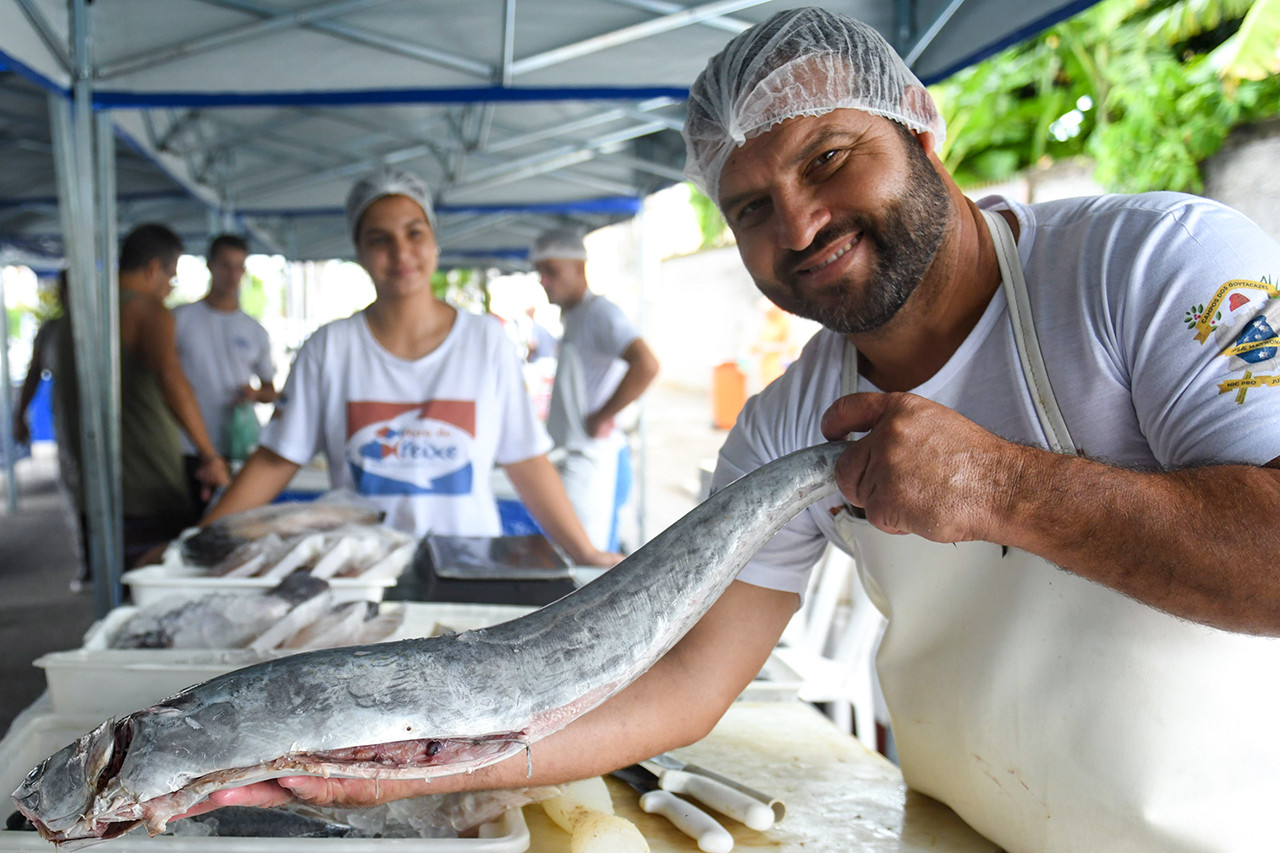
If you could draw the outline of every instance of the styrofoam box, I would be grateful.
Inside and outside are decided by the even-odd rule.
[[[80,649],[45,654],[33,663],[44,669],[52,708],[58,712],[116,717],[161,701],[184,688],[232,670],[280,656],[289,652],[263,654],[243,649],[201,650],[163,649],[110,649],[111,639],[139,607],[123,606],[115,608],[90,628]],[[387,641],[427,636],[446,630],[461,631],[495,624],[529,613],[533,608],[517,606],[403,602],[382,604],[382,608],[404,606],[405,620]]]
[[[276,588],[280,580],[257,577],[231,578],[209,575],[196,569],[158,565],[126,571],[122,576],[121,581],[129,586],[133,602],[141,607],[170,596],[179,596],[189,599],[212,593],[247,591],[264,591]],[[328,578],[335,602],[356,600],[381,601],[387,589],[395,585],[396,578],[367,579],[358,577],[352,578]]]
[[[109,848],[117,853],[288,853],[299,850],[303,843],[308,850],[330,853],[395,853],[402,850],[417,853],[522,853],[528,849],[531,838],[520,808],[510,808],[496,820],[481,826],[477,838],[416,839],[258,838],[171,836],[148,837],[145,830],[139,829],[113,840]],[[38,703],[16,718],[7,735],[0,743],[0,791],[12,792],[36,764],[97,725],[100,720],[79,715],[60,714],[40,708]],[[54,848],[36,832],[0,830],[0,853],[11,851],[35,851],[50,853]]]

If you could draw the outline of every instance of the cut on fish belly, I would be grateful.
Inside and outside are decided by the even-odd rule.
[[[487,628],[453,635],[310,652],[269,661],[219,676],[123,718],[110,719],[37,765],[12,796],[46,839],[74,848],[121,835],[141,824],[152,834],[214,790],[287,775],[306,774],[376,778],[431,778],[471,771],[512,756],[600,704],[646,671],[691,628],[727,587],[750,557],[801,509],[835,492],[834,464],[847,442],[819,445],[775,460],[724,488],[595,581],[532,614]]]

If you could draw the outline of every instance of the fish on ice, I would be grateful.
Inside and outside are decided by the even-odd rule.
[[[513,756],[600,704],[645,672],[696,623],[758,549],[804,507],[837,491],[833,466],[847,444],[830,442],[773,461],[724,488],[595,581],[533,613],[498,625],[453,635],[312,652],[272,660],[219,676],[123,718],[108,720],[35,766],[12,796],[46,839],[72,848],[116,837],[142,825],[152,835],[214,790],[287,775],[306,774],[375,778],[431,778],[471,771]]]

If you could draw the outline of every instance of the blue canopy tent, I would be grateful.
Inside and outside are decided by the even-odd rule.
[[[198,227],[202,206],[207,231],[233,222],[262,244],[293,259],[345,257],[350,253],[340,207],[352,179],[384,162],[422,173],[437,193],[442,266],[526,268],[525,247],[546,226],[571,222],[591,229],[636,216],[644,196],[681,180],[684,150],[679,134],[687,89],[705,63],[732,35],[792,4],[769,0],[720,0],[691,4],[666,0],[117,0],[8,0],[0,5],[0,64],[45,94],[56,186],[14,188],[13,175],[0,163],[0,248],[39,245],[48,258],[66,257],[72,274],[72,310],[91,321],[76,328],[85,421],[84,452],[95,577],[111,579],[98,594],[100,609],[114,604],[120,567],[113,564],[119,521],[114,253],[118,231],[139,221],[147,201],[124,164],[147,163],[172,204],[166,218],[185,231]],[[881,30],[927,84],[1090,5],[1094,0],[830,0],[819,5],[860,18]]]

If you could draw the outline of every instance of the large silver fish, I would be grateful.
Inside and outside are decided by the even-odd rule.
[[[114,837],[141,825],[155,835],[168,821],[219,788],[299,773],[372,778],[430,778],[470,771],[512,756],[603,702],[646,671],[702,616],[755,552],[801,509],[835,492],[834,463],[847,444],[831,443],[800,451],[768,464],[717,493],[596,581],[529,615],[496,626],[455,635],[300,654],[227,673],[118,720],[109,720],[36,766],[13,794],[18,807],[48,840],[74,847]]]

